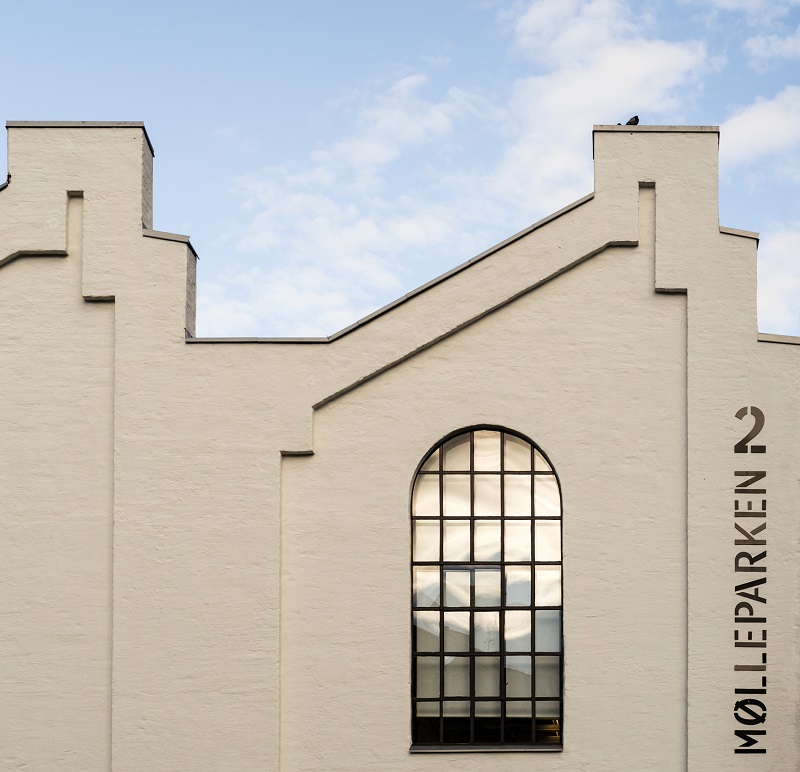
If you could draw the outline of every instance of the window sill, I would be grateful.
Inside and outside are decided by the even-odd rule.
[[[547,745],[493,745],[489,744],[483,745],[410,745],[409,753],[462,753],[466,752],[489,753],[522,752],[563,752],[563,744],[554,743]]]

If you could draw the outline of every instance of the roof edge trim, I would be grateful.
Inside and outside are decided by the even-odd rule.
[[[144,237],[183,243],[187,245],[197,259],[199,257],[191,243],[189,236],[185,235],[153,230],[151,229],[143,229],[142,234]]]
[[[6,121],[6,128],[125,128],[138,128],[142,130],[151,153],[155,158],[155,152],[144,123],[133,121],[11,121]]]
[[[594,198],[594,191],[540,220],[465,262],[444,273],[348,326],[328,337],[331,342],[348,334],[358,328],[381,316],[449,278],[457,274],[514,242],[586,203]]]
[[[674,125],[621,125],[593,125],[593,132],[632,132],[655,133],[714,133],[719,134],[719,126],[707,125],[709,126],[695,125],[688,126]]]
[[[794,336],[782,335],[763,333],[758,333],[757,340],[761,342],[796,345],[800,345],[800,336]]]
[[[400,357],[380,367],[312,405],[313,410],[319,409],[421,353],[516,301],[608,249],[616,247],[638,247],[639,241],[620,241],[610,241],[594,249],[510,296],[421,345]]]
[[[739,229],[731,228],[723,226],[719,226],[720,233],[748,238],[758,241],[760,240],[760,233]]]
[[[488,249],[467,261],[442,274],[348,326],[327,337],[293,337],[289,338],[269,337],[187,338],[186,343],[330,343],[365,325],[449,278],[466,269],[512,243],[593,199],[595,193],[590,193],[540,220],[530,226]]]

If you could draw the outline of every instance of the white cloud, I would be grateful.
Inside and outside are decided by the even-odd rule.
[[[800,274],[797,269],[800,264],[800,225],[793,227],[782,227],[764,233],[759,249],[758,276],[758,309],[759,327],[760,331],[784,334],[800,335],[800,304],[796,301],[800,294]]]
[[[800,26],[791,34],[783,37],[775,34],[759,35],[747,39],[745,43],[745,49],[749,55],[752,63],[758,68],[762,68],[769,61],[791,59],[800,57]]]
[[[696,79],[708,63],[705,48],[701,42],[673,42],[644,37],[645,25],[636,23],[625,3],[614,0],[594,0],[590,2],[543,0],[531,3],[515,24],[517,46],[559,63],[548,72],[517,80],[508,109],[517,134],[508,144],[503,162],[492,177],[496,195],[520,200],[543,215],[590,191],[592,171],[590,140],[587,130],[592,124],[624,122],[636,112],[644,123],[677,122],[685,94],[677,89]]]
[[[776,13],[785,13],[793,6],[800,4],[795,0],[705,0],[708,4],[721,10],[739,12],[743,12],[751,14]]]
[[[375,96],[372,104],[361,109],[358,118],[358,128],[352,135],[334,143],[330,149],[317,152],[313,160],[321,166],[350,166],[356,170],[385,165],[395,160],[404,148],[439,139],[452,132],[455,120],[468,114],[476,114],[480,101],[465,91],[450,89],[442,101],[434,102],[423,98],[418,94],[428,83],[428,77],[420,72],[402,78],[393,84],[383,93]]]
[[[684,0],[691,4],[699,5],[703,8],[718,12],[740,13],[745,15],[749,21],[763,25],[771,23],[775,20],[783,17],[795,7],[800,6],[800,0]]]
[[[720,156],[720,166],[728,168],[758,162],[771,156],[785,167],[791,160],[784,155],[790,151],[796,151],[800,146],[800,86],[788,86],[772,99],[760,99],[736,114],[721,125]]]
[[[361,93],[338,109],[355,110],[353,130],[312,154],[306,164],[267,168],[238,182],[250,224],[230,237],[239,250],[257,255],[264,267],[203,280],[199,304],[202,335],[330,334],[411,288],[407,277],[420,274],[431,277],[592,190],[591,129],[593,123],[617,123],[638,112],[643,123],[677,122],[687,88],[709,64],[705,49],[699,42],[670,42],[649,34],[648,20],[636,16],[623,0],[535,0],[502,12],[512,34],[512,47],[529,62],[505,92],[489,98],[475,91],[452,87],[436,98],[428,95],[436,87],[423,72],[404,76],[380,91]],[[487,146],[495,149],[492,163],[485,162]]]
[[[619,0],[538,0],[531,3],[514,21],[514,32],[518,49],[535,61],[574,66],[588,63],[595,51],[608,45],[613,45],[636,34],[637,28],[630,18],[625,3]]]

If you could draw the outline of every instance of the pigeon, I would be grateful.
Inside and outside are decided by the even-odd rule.
[[[635,115],[629,119],[626,123],[626,125],[638,125],[639,121],[639,119],[638,115]]]

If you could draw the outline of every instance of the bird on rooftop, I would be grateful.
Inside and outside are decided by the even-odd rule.
[[[626,123],[626,125],[638,125],[639,121],[639,119],[638,115],[635,115],[629,119]]]

